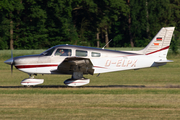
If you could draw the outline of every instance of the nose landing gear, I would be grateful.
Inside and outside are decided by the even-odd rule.
[[[42,84],[44,81],[44,79],[34,79],[34,75],[30,74],[29,73],[29,78],[27,78],[21,81],[21,85],[28,86],[28,87],[34,85]]]

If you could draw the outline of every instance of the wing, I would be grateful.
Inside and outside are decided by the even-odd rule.
[[[63,62],[59,65],[56,71],[59,73],[66,74],[72,74],[74,72],[82,72],[84,74],[89,74],[93,75],[94,73],[93,65],[90,59],[89,58],[73,57],[67,57],[69,58],[65,58]]]

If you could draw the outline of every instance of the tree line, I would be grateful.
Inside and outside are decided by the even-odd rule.
[[[37,49],[48,48],[55,45],[62,44],[68,44],[101,47],[108,43],[110,39],[114,39],[106,47],[141,47],[146,46],[159,30],[163,27],[175,26],[176,27],[173,38],[173,45],[177,45],[180,43],[178,42],[180,35],[180,0],[0,0],[0,49]]]

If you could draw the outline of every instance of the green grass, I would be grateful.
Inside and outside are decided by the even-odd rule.
[[[151,120],[158,119],[179,119],[180,107],[180,94],[116,94],[118,95],[110,94],[0,94],[1,99],[0,100],[0,119],[102,119],[109,120],[113,119],[117,120],[122,119],[133,119],[137,120],[142,119],[153,119]]]
[[[11,76],[10,70],[10,66],[3,63],[6,59],[10,58],[10,51],[0,51],[0,119],[18,119],[16,120],[23,119],[48,119],[57,119],[88,120],[100,119],[105,120],[120,120],[118,119],[127,120],[131,119],[136,120],[142,119],[153,120],[161,120],[180,119],[180,92],[179,88],[165,88],[171,86],[180,86],[180,73],[180,56],[178,55],[168,54],[168,59],[175,61],[159,68],[151,68],[136,70],[125,71],[102,74],[98,77],[95,75],[87,75],[84,77],[90,78],[91,82],[86,86],[114,85],[128,85],[147,86],[143,88],[128,88],[124,87],[118,88],[70,88],[46,88],[48,87],[40,88],[35,87],[27,88],[2,88],[2,86],[20,86],[20,82],[25,78],[28,78],[28,75],[14,68],[13,74]],[[70,75],[45,75],[43,76],[39,75],[34,78],[41,78],[46,80],[41,86],[52,85],[64,85],[63,81],[71,77]],[[24,50],[20,51],[18,50],[13,52],[14,56],[30,54],[39,54],[45,50]]]
[[[126,89],[122,88],[103,88],[99,89],[99,88],[65,88],[45,88],[47,89],[41,88],[7,88],[1,88],[0,94],[47,94],[45,95],[52,94],[61,94],[59,95],[68,94],[100,94],[104,95],[108,94],[115,95],[122,95],[127,94],[129,95],[134,94],[132,95],[147,94],[145,95],[150,94],[164,94],[171,95],[180,94],[180,93],[179,89],[175,89],[157,88],[143,88],[145,89],[130,88]]]

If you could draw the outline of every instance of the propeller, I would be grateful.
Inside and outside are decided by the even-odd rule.
[[[13,66],[14,64],[13,53],[11,49],[11,58],[3,62],[10,65],[11,65],[11,75],[13,72]]]

